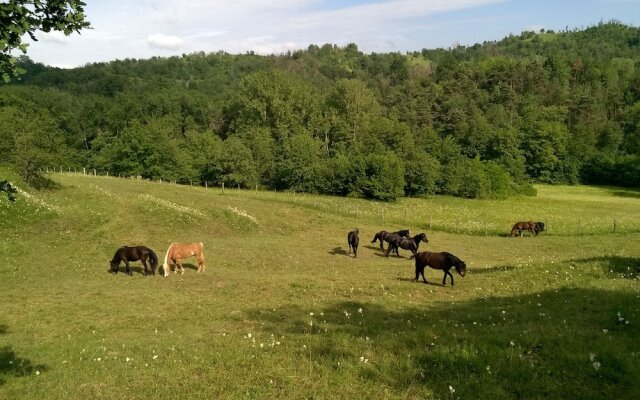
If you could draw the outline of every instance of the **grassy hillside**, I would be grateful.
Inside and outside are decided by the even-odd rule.
[[[612,188],[538,186],[538,197],[496,201],[463,200],[454,198],[405,199],[393,205],[362,200],[265,192],[210,189],[113,178],[60,174],[50,176],[60,187],[47,191],[28,191],[15,176],[11,177],[22,190],[15,205],[0,197],[0,300],[0,398],[27,399],[107,398],[112,399],[157,398],[461,398],[638,398],[639,354],[640,199],[637,192]],[[370,241],[376,231],[402,228],[426,232],[430,241],[423,249],[452,252],[467,262],[469,272],[465,279],[456,275],[456,286],[441,286],[441,272],[427,270],[428,285],[415,283],[409,253],[387,258]],[[132,276],[107,274],[109,260],[121,244],[145,244],[163,257],[168,244],[175,241],[203,241],[208,271],[197,275],[193,260],[187,261],[185,275],[144,277],[137,262]],[[505,238],[513,222],[522,219],[546,221],[552,229],[536,238]],[[357,226],[361,233],[360,258],[347,257],[346,233]]]

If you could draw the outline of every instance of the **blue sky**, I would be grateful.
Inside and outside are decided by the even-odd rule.
[[[58,33],[38,34],[39,42],[31,42],[27,55],[36,61],[59,67],[73,67],[88,63],[118,59],[176,55],[198,51],[211,52],[222,50],[232,53],[255,52],[261,54],[281,53],[290,50],[307,48],[311,44],[333,43],[343,45],[353,42],[364,52],[414,51],[424,48],[448,47],[454,44],[470,45],[478,42],[498,40],[510,34],[518,34],[524,30],[582,28],[614,19],[633,26],[640,26],[640,0],[537,0],[270,0],[241,0],[221,1],[199,0],[101,0],[97,1],[85,0],[87,18],[94,28],[69,37]]]

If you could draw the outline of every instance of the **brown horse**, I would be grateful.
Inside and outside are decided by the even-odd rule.
[[[351,254],[352,249],[354,253],[354,258],[357,258],[357,253],[359,242],[359,229],[357,228],[353,231],[349,231],[348,236],[349,254]]]
[[[144,246],[136,246],[132,247],[126,246],[121,246],[115,253],[110,263],[112,273],[117,274],[118,272],[120,263],[124,262],[126,268],[126,272],[128,275],[132,275],[129,265],[129,261],[136,261],[140,260],[144,266],[144,274],[147,275],[148,273],[147,259],[151,263],[151,274],[155,275],[158,264],[158,259],[155,253],[150,249]]]
[[[421,274],[424,282],[427,283],[424,273],[425,265],[435,269],[439,269],[444,271],[444,275],[442,283],[446,286],[446,278],[448,274],[451,279],[451,285],[454,285],[453,275],[448,271],[454,266],[456,270],[463,278],[466,274],[466,264],[456,256],[447,252],[441,252],[439,253],[426,251],[418,253],[415,257],[415,277],[414,281],[417,282]]]
[[[170,272],[170,262],[174,262],[175,266],[174,273],[179,271],[184,274],[184,269],[179,260],[194,256],[196,257],[199,265],[198,272],[205,271],[203,248],[203,243],[172,243],[169,247],[165,256],[163,267],[164,271],[164,277],[168,276]]]
[[[519,236],[522,237],[523,231],[530,231],[532,236],[538,236],[539,232],[544,231],[544,222],[525,221],[523,222],[517,222],[513,227],[511,231],[511,237]]]

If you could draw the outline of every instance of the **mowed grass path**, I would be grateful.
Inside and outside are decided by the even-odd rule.
[[[640,398],[640,348],[637,343],[640,330],[640,235],[637,230],[640,201],[633,191],[584,187],[539,187],[539,197],[490,202],[446,198],[406,199],[394,204],[306,195],[196,188],[123,179],[60,174],[51,176],[61,187],[53,191],[24,191],[15,205],[0,199],[0,399],[269,398],[527,398]],[[387,258],[370,242],[376,230],[410,228],[413,234],[425,230],[431,241],[422,250],[450,251],[466,261],[470,271],[465,278],[455,275],[456,286],[441,286],[441,271],[427,270],[428,285],[411,282],[415,270],[407,252]],[[120,244],[144,244],[156,250],[160,259],[173,241],[202,241],[205,245],[207,272],[198,275],[191,259],[184,275],[144,277],[137,262],[132,276],[107,274],[109,261]],[[534,238],[503,238],[517,218],[553,221],[551,231]],[[570,227],[578,218],[585,228],[596,221],[623,220],[615,235],[606,229],[571,233]],[[346,233],[357,226],[361,233],[360,258],[347,257]],[[462,221],[475,228],[457,233]]]

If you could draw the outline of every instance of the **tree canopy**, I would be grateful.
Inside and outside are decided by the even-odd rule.
[[[18,64],[27,71],[22,80],[0,87],[0,144],[50,142],[63,151],[53,152],[57,165],[94,168],[104,172],[167,180],[302,191],[390,200],[402,195],[418,196],[438,193],[472,198],[495,197],[534,193],[531,183],[608,183],[640,187],[640,29],[611,21],[581,30],[526,32],[497,41],[448,49],[423,50],[404,54],[364,54],[353,44],[342,47],[328,44],[279,55],[197,53],[170,58],[130,59],[89,65],[72,70],[50,68],[22,57]],[[35,155],[51,154],[43,145],[38,145]]]
[[[84,10],[85,3],[79,0],[12,0],[5,2],[0,2],[0,74],[6,83],[13,77],[17,77],[26,71],[16,63],[16,58],[11,54],[16,48],[26,55],[28,45],[23,42],[23,36],[28,34],[32,40],[37,41],[36,32],[40,31],[44,32],[61,31],[67,36],[74,32],[79,33],[81,29],[91,26],[85,19]]]

